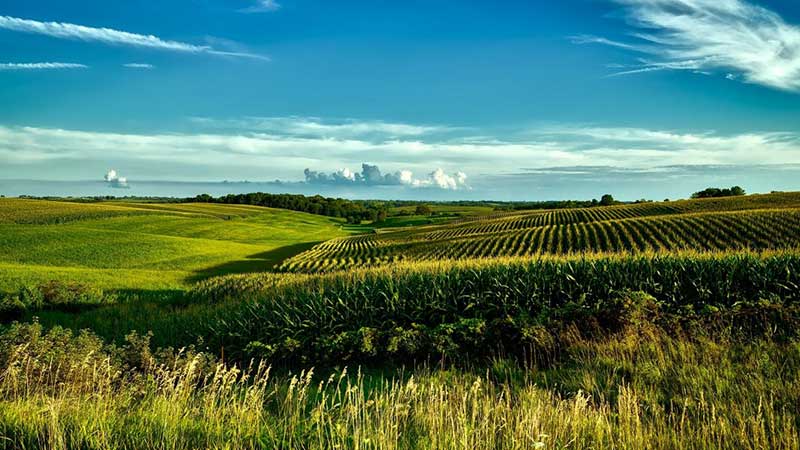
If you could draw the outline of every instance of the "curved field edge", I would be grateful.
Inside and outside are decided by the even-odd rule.
[[[93,284],[101,288],[148,290],[170,288],[187,288],[196,280],[229,273],[259,272],[272,270],[276,265],[319,242],[348,234],[337,220],[298,212],[237,205],[192,204],[78,203],[17,199],[0,199],[0,291],[11,292],[25,285],[58,280]]]

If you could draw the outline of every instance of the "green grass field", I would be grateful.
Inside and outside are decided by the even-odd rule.
[[[89,282],[110,289],[144,289],[184,288],[194,281],[216,275],[270,270],[277,264],[316,243],[348,234],[339,221],[324,217],[289,211],[237,205],[104,203],[83,204],[29,200],[0,199],[0,266],[4,274],[0,279],[0,290],[11,291],[23,285],[55,279],[69,281]]]

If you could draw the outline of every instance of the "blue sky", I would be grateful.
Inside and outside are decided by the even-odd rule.
[[[733,182],[755,191],[800,189],[800,57],[800,3],[784,1],[698,0],[442,1],[154,0],[45,2],[5,1],[0,8],[0,179],[77,180],[100,179],[113,167],[135,187],[137,181],[304,180],[321,193],[360,190],[357,196],[444,197],[527,199],[583,197],[615,191],[628,198],[686,195],[711,184]],[[377,176],[362,164],[379,166],[382,176]],[[385,195],[376,186],[397,187]]]

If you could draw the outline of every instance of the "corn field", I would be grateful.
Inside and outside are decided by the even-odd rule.
[[[444,225],[418,228],[411,231],[401,229],[373,234],[330,240],[284,262],[280,269],[290,272],[312,272],[348,269],[356,267],[381,265],[398,261],[421,261],[595,253],[633,253],[690,251],[718,251],[788,249],[800,247],[800,208],[791,208],[685,213],[676,208],[660,205],[633,206],[564,210],[505,215]]]

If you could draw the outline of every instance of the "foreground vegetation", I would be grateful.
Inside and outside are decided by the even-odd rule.
[[[556,364],[524,368],[511,361],[496,359],[487,370],[425,369],[385,374],[348,369],[275,375],[264,364],[234,368],[201,353],[149,352],[139,336],[131,336],[124,347],[108,347],[88,332],[77,336],[57,328],[45,333],[38,324],[13,326],[0,341],[0,448],[125,448],[182,449],[205,448],[512,449],[572,448],[794,449],[800,447],[800,428],[796,406],[800,400],[800,343],[762,339],[740,344],[721,337],[671,337],[644,321],[601,339],[588,339],[573,332],[563,359]]]
[[[353,238],[338,220],[244,205],[157,203],[58,203],[55,211],[21,200],[0,200],[0,230],[0,339],[0,448],[112,449],[277,448],[443,449],[656,448],[800,448],[800,194],[773,195],[527,212],[490,212],[464,205],[457,220],[433,226],[416,225],[418,204],[401,222],[403,229],[369,227]],[[285,259],[285,273],[264,271]]]

